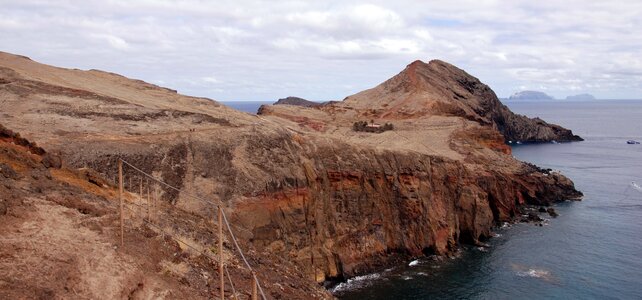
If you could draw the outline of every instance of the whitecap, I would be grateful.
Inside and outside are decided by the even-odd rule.
[[[368,275],[357,276],[349,279],[345,282],[340,283],[334,287],[329,291],[332,293],[336,293],[350,290],[354,289],[358,289],[369,286],[371,285],[373,280],[380,279],[381,275],[377,273],[367,274]]]
[[[550,276],[550,272],[546,270],[536,269],[529,269],[526,271],[521,271],[517,272],[517,275],[521,277],[525,277],[542,278],[549,278]]]
[[[410,262],[408,266],[415,266],[419,265],[419,260],[414,260]]]

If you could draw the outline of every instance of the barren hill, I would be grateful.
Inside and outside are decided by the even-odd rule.
[[[500,103],[488,87],[463,71],[444,62],[414,62],[398,75],[374,88],[349,97],[343,101],[312,108],[288,105],[263,106],[258,117],[233,110],[211,100],[184,96],[167,89],[105,72],[72,70],[51,67],[9,54],[0,54],[0,106],[3,123],[61,155],[70,167],[91,167],[110,179],[116,174],[116,158],[122,157],[186,192],[197,194],[204,198],[223,201],[243,243],[267,258],[281,257],[294,263],[313,281],[342,279],[393,264],[397,260],[430,253],[448,255],[462,243],[476,243],[490,236],[490,227],[520,215],[520,206],[524,204],[545,204],[580,196],[569,179],[558,173],[543,174],[541,170],[513,159],[505,140],[538,141],[579,139],[566,129],[513,114]],[[206,218],[214,216],[214,207],[165,188],[161,196],[170,207]],[[354,121],[392,122],[394,129],[378,133],[354,131]],[[126,170],[125,177],[136,176]],[[276,276],[272,288],[278,289]]]
[[[352,119],[363,118],[383,121],[396,119],[401,121],[427,119],[436,116],[459,117],[498,130],[504,137],[506,141],[537,142],[556,141],[579,141],[583,139],[566,129],[539,119],[532,119],[512,113],[506,106],[501,103],[493,91],[486,85],[464,71],[443,61],[434,60],[427,63],[416,61],[410,64],[400,73],[377,86],[348,97],[344,101],[331,103],[320,109],[329,113],[333,119],[341,117]]]

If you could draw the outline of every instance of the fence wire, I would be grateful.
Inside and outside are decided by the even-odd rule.
[[[154,181],[170,189],[177,191],[181,195],[210,204],[221,210],[222,216],[226,227],[237,251],[240,255],[246,267],[251,273],[262,299],[266,300],[267,298],[253,269],[249,263],[237,241],[237,239],[231,228],[233,226],[238,229],[242,229],[237,226],[230,224],[219,199],[217,204],[207,199],[205,199],[182,190],[171,185],[140,169],[125,160],[121,159],[119,160],[123,163],[144,176],[150,180]],[[156,228],[181,243],[182,243],[200,253],[219,263],[222,263],[217,259],[213,258],[208,254],[197,249],[193,246],[177,238],[172,234],[143,218],[143,222]],[[124,201],[124,202],[142,207],[144,206],[133,203]],[[231,279],[228,272],[228,278],[231,282]],[[133,212],[134,211],[128,208],[127,209]]]

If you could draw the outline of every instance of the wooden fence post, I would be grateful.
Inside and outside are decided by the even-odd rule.
[[[124,246],[124,226],[123,205],[123,183],[122,168],[123,170],[122,164],[122,160],[118,158],[118,167],[119,185],[119,189],[120,211],[120,232],[121,248],[125,247]]]
[[[218,209],[218,233],[219,235],[218,240],[219,262],[219,267],[220,287],[220,300],[224,300],[224,276],[223,253],[223,231],[222,212],[222,208],[219,204]]]
[[[256,275],[255,271],[252,271],[252,291],[251,300],[257,300],[258,298],[257,286],[256,279],[257,278]]]
[[[150,199],[150,195],[149,180],[147,180],[147,214],[147,218],[151,223],[151,214]]]
[[[156,185],[154,185],[152,196],[152,204],[154,209],[153,212],[153,218],[156,220],[158,220],[158,192],[157,194],[158,186]]]

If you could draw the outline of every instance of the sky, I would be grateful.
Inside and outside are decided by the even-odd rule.
[[[258,1],[246,0],[222,1],[100,0],[68,1],[0,0],[0,51],[24,55],[43,63],[70,68],[105,70],[178,90],[182,94],[206,97],[221,101],[271,101],[288,96],[297,96],[316,101],[337,100],[375,86],[398,73],[414,60],[441,59],[460,67],[490,86],[502,98],[521,90],[539,90],[558,98],[581,93],[589,93],[603,99],[642,98],[642,1],[576,1],[497,1],[489,0],[457,1]]]

